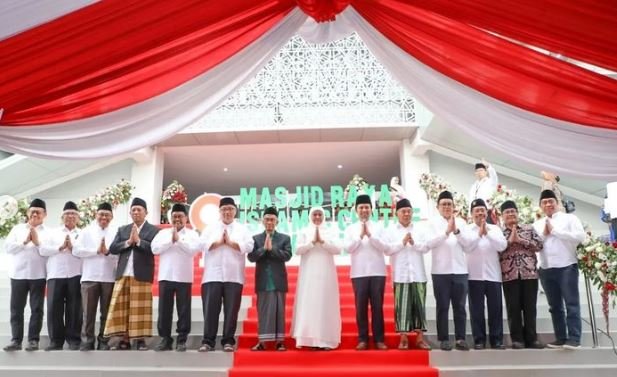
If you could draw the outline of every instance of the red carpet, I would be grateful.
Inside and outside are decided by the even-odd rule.
[[[257,313],[254,306],[249,309],[247,319],[244,323],[243,333],[239,337],[239,349],[235,354],[233,367],[229,372],[229,377],[254,376],[368,376],[374,377],[415,376],[438,377],[438,370],[429,366],[429,352],[417,350],[401,351],[396,349],[399,337],[394,331],[394,306],[391,280],[387,279],[384,312],[386,327],[386,343],[391,349],[387,351],[355,351],[354,348],[357,343],[357,330],[355,322],[355,311],[351,281],[349,277],[349,266],[338,266],[339,288],[341,296],[342,332],[341,346],[338,350],[328,351],[297,350],[289,332],[293,308],[298,268],[294,266],[288,266],[289,291],[287,295],[286,318],[287,352],[270,351],[254,352],[248,349],[257,342]],[[246,271],[246,282],[243,295],[253,294],[253,304],[255,303],[254,288],[254,267],[249,267]],[[410,336],[410,344],[414,341]]]

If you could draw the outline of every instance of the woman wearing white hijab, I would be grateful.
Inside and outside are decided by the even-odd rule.
[[[322,207],[312,207],[309,213],[310,225],[298,236],[296,254],[301,256],[292,324],[292,336],[296,341],[296,347],[310,347],[328,350],[339,347],[341,339],[341,320],[337,271],[334,261],[334,255],[340,253],[341,249],[336,241],[336,237],[329,230],[324,221],[325,213]]]

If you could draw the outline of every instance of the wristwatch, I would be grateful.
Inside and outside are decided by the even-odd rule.
[[[460,229],[457,228],[457,229],[452,233],[456,235],[460,234]]]

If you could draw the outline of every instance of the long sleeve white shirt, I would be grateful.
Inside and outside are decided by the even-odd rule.
[[[374,276],[386,276],[385,258],[384,255],[388,249],[388,245],[383,239],[383,228],[377,223],[368,220],[367,225],[371,237],[364,236],[360,238],[362,231],[362,223],[359,222],[349,225],[345,231],[344,249],[351,255],[351,278]]]
[[[555,212],[549,220],[552,227],[552,232],[547,236],[543,235],[547,217],[537,220],[534,224],[534,229],[543,241],[543,250],[540,254],[540,268],[561,268],[577,263],[576,251],[577,245],[585,240],[585,232],[581,222],[575,215],[561,212]]]
[[[47,232],[47,236],[43,241],[39,249],[42,256],[47,257],[47,280],[54,279],[63,279],[70,278],[81,275],[82,264],[81,259],[76,257],[72,254],[72,250],[59,250],[64,242],[67,235],[70,237],[71,243],[74,247],[81,231],[77,228],[70,230],[64,226],[61,227],[51,230]]]
[[[173,228],[164,229],[158,232],[151,244],[151,248],[154,255],[159,255],[158,281],[168,281],[188,283],[193,283],[194,267],[194,257],[200,250],[200,244],[198,232],[185,227],[178,232],[178,241],[172,243]]]
[[[30,280],[46,278],[46,266],[47,258],[40,255],[39,247],[30,242],[24,245],[24,242],[27,238],[30,231],[30,225],[26,223],[14,226],[8,235],[5,241],[5,250],[9,256],[8,265],[9,265],[8,274],[11,279],[26,279]],[[36,227],[40,243],[45,236],[46,228],[43,224]]]
[[[427,235],[427,245],[431,251],[432,255],[432,274],[467,274],[468,270],[465,253],[470,251],[464,247],[470,244],[470,238],[467,234],[465,222],[459,218],[455,218],[456,228],[460,231],[458,235],[451,233],[446,236],[446,232],[448,225],[448,221],[441,216],[437,216],[429,221]]]
[[[501,229],[497,225],[487,224],[487,235],[479,236],[479,232],[480,228],[474,223],[468,225],[466,230],[471,242],[467,247],[471,251],[467,256],[467,262],[469,274],[468,280],[502,282],[502,277],[499,255],[507,246],[507,241]]]
[[[253,249],[254,241],[247,228],[243,225],[234,220],[231,224],[228,225],[219,220],[218,222],[209,226],[201,237],[201,247],[203,251],[203,255],[204,271],[202,279],[202,283],[213,282],[235,282],[240,284],[244,284],[245,278],[245,265],[246,255]],[[223,245],[210,250],[211,245],[220,240],[226,228],[230,240],[237,243],[241,250],[239,251],[227,245]]]
[[[385,254],[390,255],[390,261],[393,277],[393,282],[398,283],[427,282],[427,278],[425,270],[423,255],[429,251],[429,249],[419,229],[411,223],[406,227],[399,222],[395,225],[389,227],[386,231],[386,237],[389,247]],[[408,233],[410,233],[414,242],[413,246],[407,243],[403,245],[402,241]]]
[[[105,244],[108,250],[117,232],[117,228],[109,226],[103,230],[96,222],[83,229],[77,241],[72,252],[75,257],[81,258],[82,262],[82,273],[81,282],[104,282],[111,283],[115,282],[115,275],[119,256],[110,254],[105,255],[97,253],[102,239],[105,239]]]
[[[488,176],[479,181],[477,180],[473,183],[470,189],[469,196],[469,203],[478,198],[483,199],[486,203],[490,199],[496,190],[498,185],[498,176],[494,168],[490,164],[487,168]]]

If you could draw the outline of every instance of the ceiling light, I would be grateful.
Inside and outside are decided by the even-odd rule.
[[[338,165],[337,166],[338,169],[342,169],[343,167],[344,166],[340,164]]]
[[[228,172],[228,168],[226,167],[224,167],[223,170],[224,172]]]

